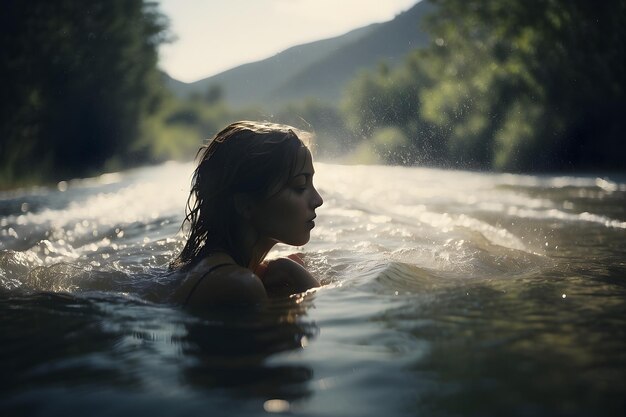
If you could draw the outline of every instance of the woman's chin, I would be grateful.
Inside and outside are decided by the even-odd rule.
[[[295,239],[291,239],[287,241],[282,242],[284,243],[291,246],[303,246],[309,242],[310,238],[310,234],[306,234],[308,235]]]

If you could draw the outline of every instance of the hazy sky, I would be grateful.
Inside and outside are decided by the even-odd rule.
[[[420,0],[159,0],[161,11],[169,17],[171,32],[179,38],[173,43],[160,47],[160,66],[171,76],[182,81],[190,82],[213,75],[238,65],[269,57],[291,46],[338,35],[370,23],[388,21]]]

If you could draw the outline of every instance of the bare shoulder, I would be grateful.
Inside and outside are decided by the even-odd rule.
[[[175,296],[175,301],[189,306],[232,305],[254,305],[262,303],[267,297],[266,291],[260,279],[249,270],[232,263],[215,265],[201,262],[188,273]]]
[[[266,262],[260,274],[260,278],[268,294],[272,296],[285,296],[306,291],[312,288],[320,286],[319,282],[306,270],[302,264],[291,259],[287,258],[279,258]]]

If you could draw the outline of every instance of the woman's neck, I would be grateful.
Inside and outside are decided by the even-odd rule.
[[[273,240],[265,238],[260,238],[251,228],[242,233],[238,233],[230,246],[230,250],[223,250],[227,253],[240,265],[253,271],[262,263],[268,253],[277,242]]]
[[[246,253],[246,260],[248,269],[255,271],[257,268],[263,261],[276,242],[267,240],[257,240],[247,247],[249,248]]]

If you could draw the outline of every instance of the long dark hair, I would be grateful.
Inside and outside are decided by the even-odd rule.
[[[224,251],[230,254],[237,263],[245,267],[245,260],[241,259],[237,251],[236,237],[240,221],[234,202],[235,194],[243,193],[257,200],[265,199],[282,189],[290,178],[295,174],[298,151],[309,144],[310,135],[290,126],[264,122],[240,121],[228,125],[198,151],[199,161],[193,175],[191,189],[187,202],[182,226],[183,230],[188,229],[188,238],[183,249],[169,267],[187,269],[211,251]]]

